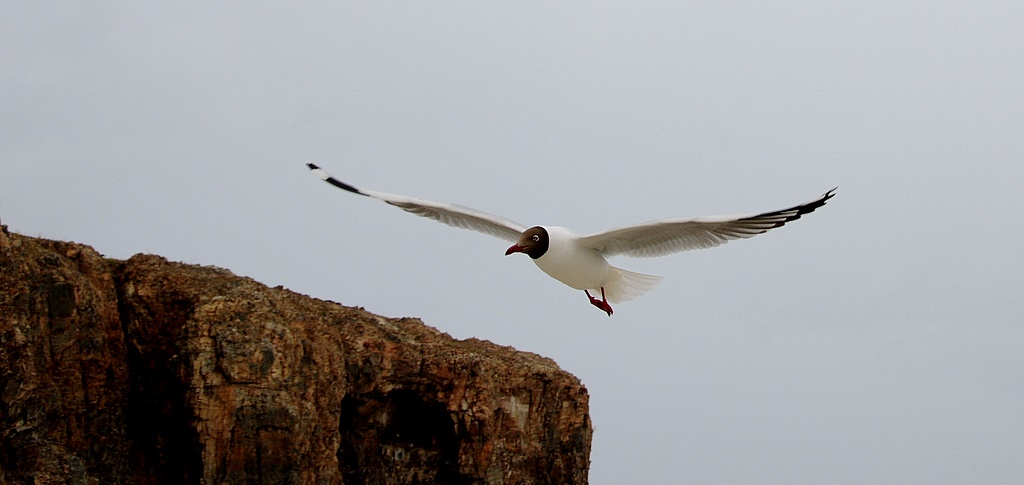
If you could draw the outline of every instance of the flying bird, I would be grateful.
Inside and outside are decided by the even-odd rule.
[[[353,193],[381,200],[417,215],[460,228],[473,230],[513,242],[504,254],[526,253],[544,273],[569,286],[585,292],[591,304],[611,316],[613,312],[611,304],[630,300],[648,291],[660,281],[661,277],[633,272],[611,266],[606,258],[611,256],[654,257],[682,251],[715,247],[734,239],[748,238],[783,225],[819,208],[835,195],[835,187],[812,201],[785,209],[757,214],[662,219],[581,236],[559,226],[526,226],[506,218],[463,206],[356,188],[333,177],[313,163],[307,163],[313,173],[329,184]]]

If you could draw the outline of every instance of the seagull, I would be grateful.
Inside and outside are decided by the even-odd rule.
[[[661,219],[582,236],[560,226],[527,226],[506,218],[460,205],[427,200],[357,188],[335,178],[313,163],[307,163],[308,168],[322,180],[338,188],[360,195],[380,200],[414,214],[456,227],[480,232],[515,243],[504,252],[506,256],[516,253],[525,253],[545,273],[572,288],[584,291],[592,305],[612,316],[611,304],[628,301],[649,291],[661,280],[660,276],[642,274],[611,266],[606,258],[618,255],[637,257],[655,257],[683,251],[715,247],[734,239],[749,238],[785,224],[819,208],[835,195],[835,187],[812,201],[785,209],[757,214]]]

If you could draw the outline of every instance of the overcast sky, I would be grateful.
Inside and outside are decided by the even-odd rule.
[[[21,234],[82,242],[115,259],[146,251],[189,263],[220,266],[266,283],[393,317],[415,316],[457,338],[477,337],[550,357],[588,386],[594,427],[591,483],[1024,483],[1024,229],[1024,4],[1016,1],[696,2],[632,2],[420,2],[306,6],[199,2],[99,3],[4,2],[0,7],[0,219]],[[618,257],[612,264],[665,278],[651,293],[617,307],[612,319],[588,303],[585,295],[543,275],[525,255],[502,256],[508,243],[410,215],[382,203],[333,189],[308,173],[308,160],[359,187],[467,205],[531,225],[555,223],[586,233],[657,218],[757,212],[788,207],[840,186],[830,204],[786,227],[710,250],[642,260]]]

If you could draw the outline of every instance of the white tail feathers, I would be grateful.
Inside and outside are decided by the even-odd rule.
[[[612,267],[616,276],[604,286],[604,290],[605,298],[612,303],[618,303],[628,301],[645,293],[654,287],[663,277],[638,273]],[[596,292],[595,296],[601,293],[600,288],[592,289]]]

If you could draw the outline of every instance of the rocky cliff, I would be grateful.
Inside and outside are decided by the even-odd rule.
[[[456,340],[414,319],[387,319],[364,311],[266,286],[221,269],[172,263],[156,256],[138,255],[126,261],[106,260],[89,246],[26,237],[5,231],[0,231],[0,483],[345,483],[349,484],[436,483],[587,483],[591,431],[586,388],[549,359],[479,340]]]

